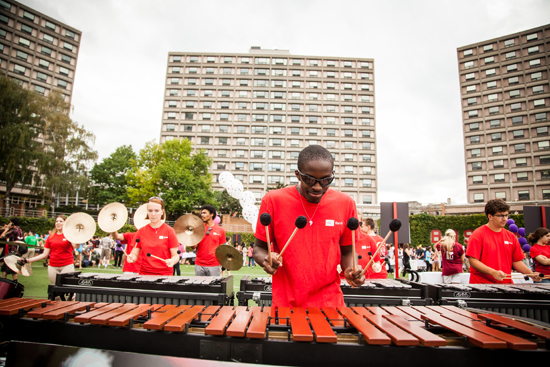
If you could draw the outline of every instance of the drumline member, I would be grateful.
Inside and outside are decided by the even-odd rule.
[[[549,244],[550,240],[550,231],[546,228],[538,228],[536,231],[528,236],[528,240],[532,245],[530,252],[531,258],[533,259],[535,266],[535,271],[538,273],[542,273],[546,276],[550,276],[550,248]],[[550,279],[542,279],[541,282],[544,283],[550,283]]]
[[[192,248],[197,248],[197,255],[195,261],[195,276],[220,276],[221,274],[220,264],[216,258],[215,253],[218,246],[224,244],[226,240],[225,230],[220,226],[214,223],[217,213],[215,208],[211,205],[204,205],[201,209],[201,218],[205,227],[205,235],[199,244],[191,247]]]
[[[373,264],[371,269],[367,270],[367,278],[372,279],[386,279],[388,275],[386,267],[385,259],[387,255],[387,249],[385,244],[380,250],[378,255],[376,256]],[[383,238],[375,233],[374,230],[376,227],[374,220],[371,218],[367,218],[365,221],[365,225],[362,226],[362,231],[364,232],[373,238],[376,246],[370,251],[374,254],[383,241]],[[381,271],[376,271],[379,269]]]
[[[113,237],[121,242],[121,244],[126,244],[126,254],[130,254],[133,250],[135,248],[136,242],[135,243],[137,232],[118,233],[117,231],[113,233]],[[131,263],[125,259],[122,271],[123,271],[123,274],[139,274],[139,272],[142,260],[143,254],[140,255],[135,262]]]
[[[63,214],[56,217],[55,224],[55,231],[49,235],[44,246],[44,250],[43,253],[37,256],[29,258],[23,258],[21,261],[25,263],[30,263],[42,260],[50,256],[48,267],[48,277],[51,285],[55,284],[57,274],[74,272],[75,271],[73,259],[73,251],[81,245],[78,243],[70,243],[65,237],[63,233],[63,228],[66,218]]]
[[[270,236],[275,251],[271,253],[272,265],[269,263],[266,228],[258,221],[255,233],[254,259],[268,273],[273,275],[272,293],[274,306],[301,307],[344,306],[337,267],[340,263],[347,281],[354,286],[359,286],[364,283],[364,276],[360,277],[361,265],[352,270],[352,231],[347,228],[347,219],[357,216],[355,203],[350,196],[328,188],[334,179],[334,163],[331,153],[320,145],[311,145],[301,151],[298,158],[298,166],[295,174],[299,181],[298,185],[270,191],[263,198],[259,213],[269,213],[273,219],[269,226]],[[279,260],[278,255],[296,228],[294,224],[298,216],[307,216],[308,222],[303,229],[298,230],[282,256]]]
[[[507,274],[510,274],[512,268],[521,273],[526,274],[530,274],[533,272],[522,262],[524,255],[518,240],[514,234],[504,228],[506,226],[510,208],[508,204],[502,199],[492,199],[487,202],[485,206],[485,213],[488,219],[488,223],[474,230],[469,240],[466,255],[469,259],[470,263],[470,284],[483,283],[512,283],[510,277],[506,278]],[[540,277],[536,275],[532,275],[533,280],[540,281]]]
[[[462,245],[456,242],[456,234],[454,230],[448,229],[445,233],[445,235],[440,242],[436,244],[436,250],[441,252],[443,282],[446,284],[460,284],[460,275],[463,271],[463,266],[465,257],[465,253]]]
[[[180,259],[177,250],[179,243],[173,229],[161,221],[165,216],[164,201],[159,197],[151,197],[147,204],[147,214],[146,219],[150,219],[150,223],[139,229],[136,234],[136,246],[127,257],[126,261],[133,263],[140,257],[141,250],[145,254],[150,254],[165,260],[160,260],[152,256],[142,256],[142,261],[139,272],[140,275],[172,275],[173,265]]]

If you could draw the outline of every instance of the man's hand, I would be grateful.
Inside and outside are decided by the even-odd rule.
[[[269,274],[274,275],[279,267],[282,267],[283,263],[283,258],[278,259],[279,254],[275,252],[271,252],[272,264],[272,266],[270,266],[269,261],[269,257],[265,256],[263,263],[263,268],[265,272]]]
[[[502,271],[498,270],[493,270],[491,273],[492,276],[498,281],[503,281],[507,274]]]
[[[135,255],[133,254],[129,254],[127,257],[126,261],[129,263],[134,263],[137,259]]]
[[[532,281],[539,282],[543,279],[541,278],[539,273],[537,273],[529,276],[534,280]]]
[[[362,269],[363,268],[359,265],[355,267],[354,271],[351,266],[345,269],[344,274],[345,277],[347,282],[353,287],[360,287],[365,281],[365,275],[361,276]]]

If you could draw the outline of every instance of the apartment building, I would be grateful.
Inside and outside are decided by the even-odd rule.
[[[190,139],[197,149],[205,149],[213,160],[212,170],[215,189],[223,189],[217,182],[217,176],[224,171],[229,171],[260,199],[268,188],[281,184],[287,185],[296,184],[295,170],[299,152],[308,145],[317,144],[325,147],[334,155],[336,179],[332,187],[350,195],[360,205],[377,204],[374,66],[374,59],[292,55],[286,50],[264,50],[258,47],[253,47],[245,54],[169,52],[168,56],[160,138],[161,142],[172,139]]]
[[[508,201],[532,201],[537,202],[550,199],[550,100],[549,77],[550,24],[540,27],[457,48],[460,83],[460,89],[463,119],[464,145],[468,198],[468,203],[484,202],[498,197]]]
[[[12,0],[0,0],[0,71],[17,80],[25,87],[33,90],[42,95],[47,95],[54,89],[59,89],[67,102],[71,102],[78,55],[80,47],[81,35],[80,31],[24,5]]]

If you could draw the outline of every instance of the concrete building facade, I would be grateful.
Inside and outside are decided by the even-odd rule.
[[[205,149],[213,160],[212,170],[215,189],[223,189],[217,182],[217,176],[224,171],[229,171],[260,199],[268,188],[281,184],[288,185],[298,183],[294,173],[299,152],[308,145],[318,144],[327,148],[334,155],[336,179],[332,186],[356,199],[359,208],[377,203],[377,177],[374,69],[374,59],[292,55],[287,50],[264,50],[254,46],[248,54],[170,52],[168,58],[160,137],[161,142],[172,139],[190,139],[197,149]]]
[[[510,203],[517,201],[528,201],[539,202],[550,199],[550,86],[549,82],[550,24],[540,27],[457,48],[459,70],[461,102],[462,108],[468,203],[479,203],[500,197]]]

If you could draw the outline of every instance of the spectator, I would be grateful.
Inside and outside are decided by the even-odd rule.
[[[431,271],[433,270],[432,265],[432,254],[431,250],[429,246],[427,246],[425,251],[424,253],[424,257],[426,265],[426,271],[432,272]]]
[[[178,253],[180,260],[176,263],[174,264],[173,269],[173,275],[174,277],[177,273],[177,276],[181,276],[180,263],[182,263],[182,258],[184,251],[185,253],[185,248],[180,242],[178,247],[179,255]]]
[[[253,250],[254,244],[255,243],[251,242],[249,247],[248,250],[247,257],[248,255],[248,267],[254,267],[255,265],[253,255]]]
[[[110,235],[105,237],[100,240],[101,256],[101,263],[98,267],[102,265],[104,265],[105,269],[107,269],[110,262],[111,250],[114,246],[113,242]]]
[[[115,249],[115,253],[114,268],[121,268],[122,259],[124,254],[124,247],[120,241],[118,240],[115,241],[116,244]]]

